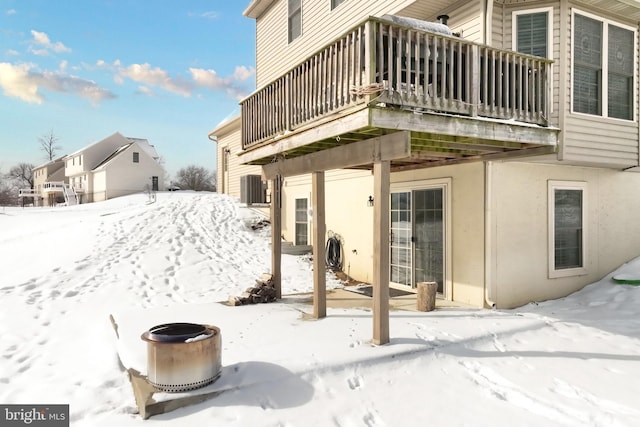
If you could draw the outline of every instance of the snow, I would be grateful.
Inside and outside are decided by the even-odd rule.
[[[605,278],[564,299],[528,305],[512,310],[440,308],[432,312],[392,311],[390,318],[391,343],[383,346],[370,345],[373,324],[371,310],[328,308],[328,317],[314,322],[301,314],[313,312],[298,294],[312,291],[312,273],[309,258],[283,255],[283,298],[280,302],[236,307],[219,304],[230,296],[238,296],[270,268],[269,229],[253,231],[248,225],[260,218],[258,213],[222,194],[183,192],[160,193],[153,204],[145,193],[98,203],[56,208],[6,208],[0,211],[0,404],[70,404],[71,426],[212,425],[237,426],[393,426],[441,425],[454,426],[627,426],[640,425],[640,286],[614,284],[610,278],[617,273],[639,277],[640,259],[633,260]],[[222,374],[217,381],[203,390],[222,390],[214,399],[144,420],[137,413],[131,384],[121,365],[146,371],[145,345],[140,335],[155,325],[177,321],[215,325],[222,330]],[[328,273],[328,288],[343,285]],[[110,315],[117,321],[118,336],[111,323]],[[160,393],[158,399],[171,398]]]

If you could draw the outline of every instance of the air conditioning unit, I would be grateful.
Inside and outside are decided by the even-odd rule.
[[[248,205],[256,203],[266,203],[266,193],[264,185],[260,175],[245,175],[241,177],[241,186],[240,197],[241,203],[245,203]]]

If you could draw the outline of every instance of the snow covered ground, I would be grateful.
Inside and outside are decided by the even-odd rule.
[[[176,192],[159,194],[155,204],[142,194],[94,204],[53,208],[0,208],[0,404],[70,404],[72,426],[132,426],[161,424],[175,426],[415,426],[419,425],[458,426],[640,426],[640,286],[612,284],[609,276],[564,299],[505,310],[439,309],[430,313],[393,311],[390,319],[391,344],[372,347],[372,313],[364,309],[328,309],[328,317],[319,321],[302,320],[301,312],[313,310],[292,297],[273,304],[231,307],[217,303],[238,295],[271,267],[268,230],[254,231],[248,226],[259,214],[220,194]],[[149,326],[172,321],[189,321],[213,324],[222,329],[222,376],[210,388],[228,390],[211,400],[143,421],[137,414],[131,385],[119,362],[144,370],[145,344],[138,338]],[[312,270],[307,258],[283,256],[283,295],[312,290]],[[619,272],[640,276],[640,259],[622,266]],[[108,317],[113,314],[119,321],[119,341]],[[341,287],[339,281],[328,275],[328,287]]]

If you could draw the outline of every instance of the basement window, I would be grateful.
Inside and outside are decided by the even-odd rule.
[[[559,181],[549,181],[548,186],[549,208],[549,278],[574,276],[587,274],[585,265],[586,253],[586,235],[585,231],[586,223],[585,217],[586,195],[586,182]]]

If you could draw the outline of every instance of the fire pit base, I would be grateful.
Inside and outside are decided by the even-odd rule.
[[[155,326],[143,334],[142,339],[147,342],[147,381],[158,390],[168,392],[180,392],[194,390],[212,384],[221,374],[221,336],[219,328],[214,326],[185,323],[172,323]]]

